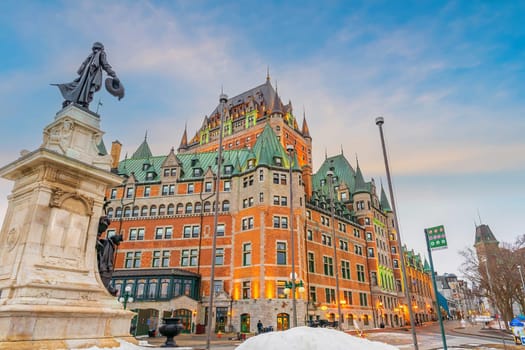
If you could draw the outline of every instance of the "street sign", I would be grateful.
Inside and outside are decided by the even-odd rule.
[[[441,225],[436,227],[426,228],[425,230],[431,250],[434,250],[447,249],[447,242],[444,227],[445,226]]]

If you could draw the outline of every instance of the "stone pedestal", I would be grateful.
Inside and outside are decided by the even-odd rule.
[[[119,184],[122,179],[109,172],[111,161],[109,156],[99,154],[98,145],[103,134],[99,127],[100,121],[98,115],[71,104],[57,114],[54,122],[44,129],[44,142],[40,148],[32,152],[25,152],[19,159],[0,169],[0,176],[14,181],[14,187],[8,199],[8,207],[0,234],[0,349],[66,349],[90,347],[96,345],[100,347],[119,347],[116,338],[132,341],[129,331],[132,312],[123,310],[121,305],[105,289],[98,275],[95,249],[98,221],[102,213],[103,199],[107,187]]]

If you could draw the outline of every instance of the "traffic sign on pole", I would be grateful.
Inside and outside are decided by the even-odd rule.
[[[433,250],[448,249],[447,242],[444,228],[443,224],[439,226],[433,227],[425,229],[425,232],[428,238],[430,249]]]

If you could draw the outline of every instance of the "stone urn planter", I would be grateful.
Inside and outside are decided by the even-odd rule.
[[[174,337],[180,334],[183,328],[184,328],[181,322],[181,319],[177,317],[170,317],[166,318],[163,318],[163,324],[159,328],[160,334],[167,337],[166,343],[160,347],[177,347],[177,346],[174,340]]]

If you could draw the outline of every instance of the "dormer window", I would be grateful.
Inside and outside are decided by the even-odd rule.
[[[146,180],[153,180],[155,177],[155,172],[150,172],[152,171],[146,173]]]
[[[198,160],[197,158],[193,158],[192,160],[191,158],[191,166],[193,167],[197,164]]]
[[[231,165],[227,165],[224,167],[224,171],[225,175],[231,175],[233,171],[233,166]]]
[[[152,165],[148,163],[144,163],[142,167],[142,171],[143,169],[144,171],[150,168],[151,166]]]
[[[275,165],[280,166],[282,166],[282,158],[280,157],[274,157],[274,159]]]
[[[197,168],[193,169],[193,175],[194,177],[201,176],[202,176],[202,169],[200,168]]]
[[[253,168],[255,163],[254,159],[249,159],[248,162],[248,169],[249,169]]]

